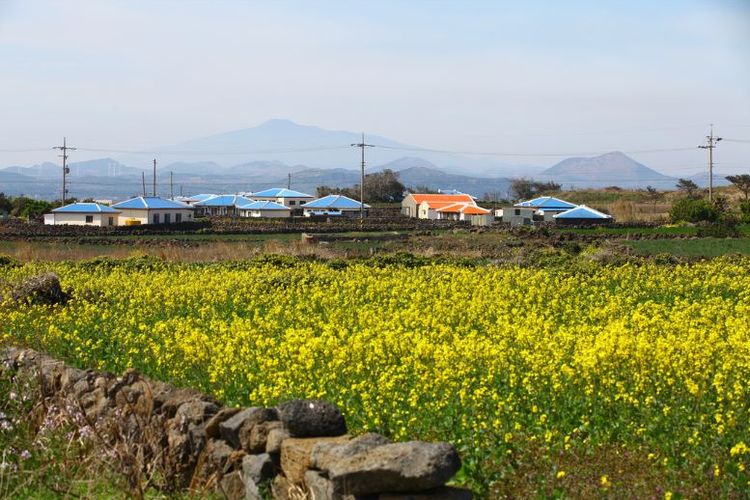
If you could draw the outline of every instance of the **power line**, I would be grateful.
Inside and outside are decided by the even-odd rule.
[[[385,149],[421,152],[428,152],[448,154],[456,154],[486,156],[528,157],[556,157],[597,156],[607,154],[602,152],[569,152],[547,153],[506,152],[469,151],[467,150],[445,150],[422,148],[404,147],[377,145],[377,147]],[[623,154],[640,154],[670,152],[687,151],[693,151],[693,148],[682,148],[647,149],[641,150],[623,151]]]

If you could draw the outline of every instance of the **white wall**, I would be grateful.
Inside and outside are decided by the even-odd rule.
[[[286,218],[291,217],[291,210],[241,210],[241,216],[243,217],[282,218]]]
[[[61,213],[53,213],[45,214],[44,219],[44,224],[55,225],[76,225],[99,226],[109,226],[109,217],[113,218],[113,225],[118,225],[119,214],[93,213]],[[89,216],[92,218],[92,222],[86,222],[86,217]]]
[[[118,209],[122,211],[119,218],[119,225],[126,225],[129,219],[135,219],[141,222],[139,224],[152,224],[154,214],[159,214],[159,223],[163,225],[165,214],[170,214],[170,223],[172,224],[176,223],[176,216],[179,212],[182,216],[181,222],[193,221],[193,210],[189,209]]]

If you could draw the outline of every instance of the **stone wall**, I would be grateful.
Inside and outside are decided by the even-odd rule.
[[[153,485],[166,491],[218,492],[230,499],[259,499],[263,490],[280,499],[373,499],[385,500],[412,499],[471,499],[471,491],[444,486],[462,465],[453,445],[417,441],[394,443],[382,435],[370,433],[354,437],[348,434],[345,419],[337,407],[322,400],[293,400],[272,408],[225,408],[211,397],[190,389],[178,388],[147,378],[132,369],[117,377],[110,373],[74,368],[36,351],[11,347],[0,350],[0,370],[38,380],[40,403],[31,418],[39,422],[50,418],[50,413],[63,411],[76,415],[73,420],[119,452],[134,477],[146,471],[160,479]]]

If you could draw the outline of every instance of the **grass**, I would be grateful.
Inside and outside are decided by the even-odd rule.
[[[662,254],[669,254],[682,257],[716,257],[724,255],[737,253],[746,255],[750,255],[750,239],[744,238],[740,239],[718,238],[701,238],[699,239],[671,239],[627,241],[623,243],[632,248],[638,255],[647,256]]]

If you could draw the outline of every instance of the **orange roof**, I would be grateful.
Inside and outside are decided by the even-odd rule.
[[[411,193],[410,195],[415,200],[416,204],[420,204],[426,200],[431,207],[434,203],[450,203],[465,202],[474,204],[474,200],[470,195],[466,194],[423,194]]]
[[[485,209],[477,206],[472,203],[453,203],[437,209],[437,211],[442,212],[462,213],[467,214],[478,214],[482,215],[490,213],[490,210]]]

